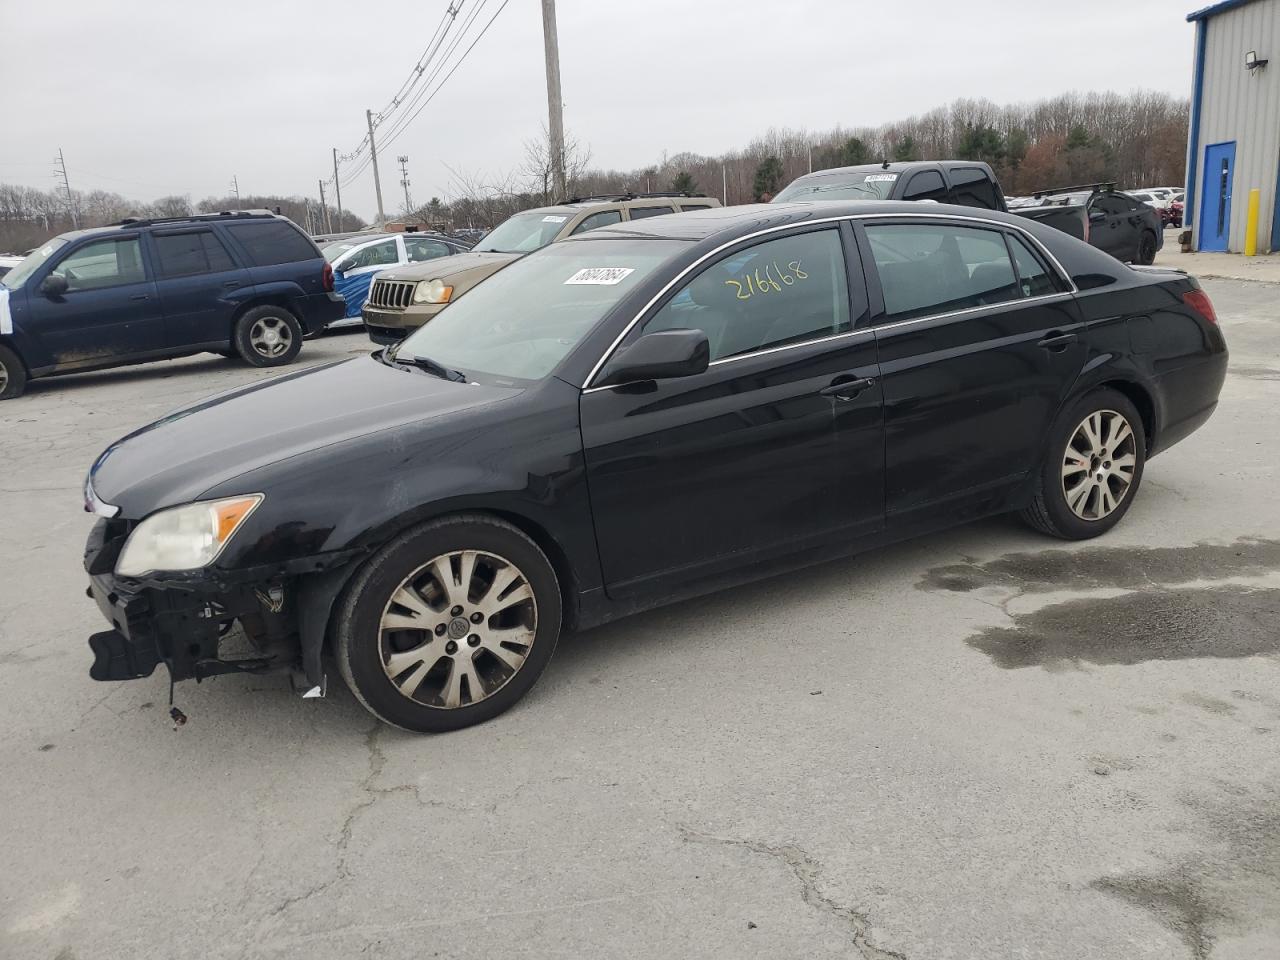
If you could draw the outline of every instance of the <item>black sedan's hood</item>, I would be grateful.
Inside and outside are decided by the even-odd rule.
[[[118,507],[123,518],[137,519],[159,508],[199,499],[202,493],[241,474],[315,449],[414,422],[441,418],[516,395],[520,390],[448,381],[417,370],[388,366],[372,358],[362,358],[308,370],[224,393],[165,417],[110,445],[89,471],[93,491],[99,500]]]

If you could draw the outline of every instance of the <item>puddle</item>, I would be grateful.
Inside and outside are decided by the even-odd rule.
[[[1215,588],[1153,590],[1103,598],[1077,599],[1014,615],[1012,627],[990,627],[968,638],[967,643],[987,654],[1000,668],[1013,669],[1038,666],[1052,668],[1084,662],[1099,665],[1131,665],[1148,661],[1205,658],[1235,658],[1280,655],[1280,589],[1247,589],[1234,584]]]
[[[1191,546],[1155,548],[1118,548],[1090,547],[1077,550],[1048,550],[1035,553],[1013,553],[985,563],[954,564],[930,569],[916,586],[921,589],[968,592],[991,586],[1005,586],[1019,591],[1046,592],[1077,588],[1142,588],[1156,583],[1173,584],[1204,580],[1219,580],[1229,577],[1280,569],[1280,539],[1243,538],[1227,545],[1202,543]]]
[[[1201,838],[1200,850],[1160,869],[1099,878],[1089,885],[1095,890],[1114,896],[1151,913],[1155,919],[1178,935],[1196,960],[1208,960],[1217,941],[1229,935],[1251,934],[1267,941],[1280,931],[1274,907],[1280,900],[1280,795],[1273,789],[1237,790],[1211,798],[1197,797],[1187,802],[1196,815]]]

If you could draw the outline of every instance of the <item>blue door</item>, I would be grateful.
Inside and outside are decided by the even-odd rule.
[[[1198,247],[1201,251],[1227,251],[1230,231],[1232,182],[1234,171],[1235,142],[1207,145],[1203,178]]]

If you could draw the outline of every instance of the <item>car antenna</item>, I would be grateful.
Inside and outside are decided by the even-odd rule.
[[[882,161],[882,168],[887,170],[891,164],[887,158]]]

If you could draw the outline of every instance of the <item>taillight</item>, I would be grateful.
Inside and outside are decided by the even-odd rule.
[[[1182,300],[1210,323],[1216,325],[1218,322],[1214,308],[1208,295],[1201,289],[1194,289],[1182,294]]]
[[[331,292],[335,289],[334,282],[334,272],[330,263],[326,262],[323,268],[322,275],[322,289],[326,292]]]

